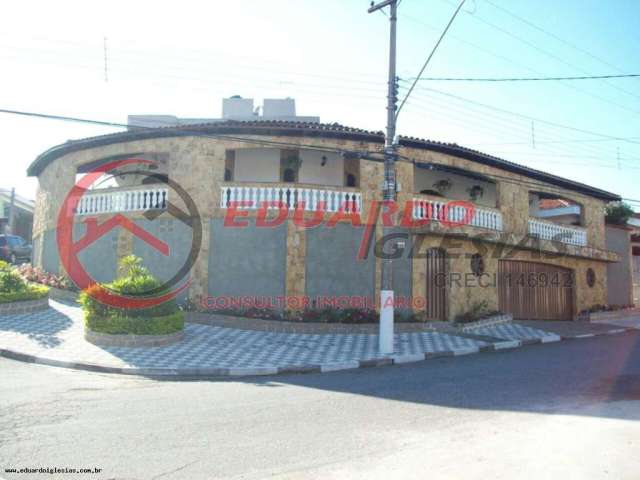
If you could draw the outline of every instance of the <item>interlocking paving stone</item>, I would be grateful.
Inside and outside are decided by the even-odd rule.
[[[51,301],[51,309],[31,314],[0,316],[0,348],[47,359],[128,369],[132,368],[190,370],[219,368],[228,370],[230,374],[269,373],[277,369],[290,369],[314,366],[325,371],[356,365],[360,362],[372,362],[384,358],[377,351],[378,337],[372,334],[313,334],[255,331],[188,323],[185,328],[185,338],[182,342],[162,347],[100,347],[84,341],[82,312],[76,304]],[[413,332],[396,334],[394,356],[410,359],[450,352],[471,353],[489,345],[485,342],[438,332]]]

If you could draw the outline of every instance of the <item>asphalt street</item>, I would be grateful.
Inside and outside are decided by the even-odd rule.
[[[316,478],[515,479],[519,478],[640,479],[640,331],[623,334],[526,347],[517,350],[432,360],[421,363],[320,374],[296,375],[230,380],[159,381],[145,378],[90,373],[0,359],[0,477],[9,479],[50,478],[187,479],[236,478]],[[5,473],[5,468],[100,468],[102,473],[57,475]]]

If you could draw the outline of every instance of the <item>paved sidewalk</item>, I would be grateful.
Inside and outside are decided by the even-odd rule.
[[[0,355],[21,360],[66,367],[117,373],[149,375],[255,375],[287,372],[328,371],[394,363],[405,363],[423,360],[430,357],[469,354],[481,351],[516,347],[527,343],[557,341],[559,336],[539,329],[517,324],[500,325],[481,329],[478,333],[483,338],[470,338],[450,332],[425,331],[419,332],[401,332],[396,334],[394,355],[384,356],[377,352],[378,335],[363,333],[292,333],[251,330],[190,323],[185,324],[185,340],[165,347],[100,347],[84,341],[82,313],[78,305],[50,300],[51,309],[35,313],[0,317]]]
[[[585,338],[601,335],[620,333],[627,328],[616,327],[617,319],[608,323],[598,322],[597,323],[585,321],[551,321],[531,320],[529,321],[517,321],[518,324],[536,329],[543,329],[548,332],[554,333],[564,339]]]
[[[122,373],[157,374],[176,374],[241,375],[272,374],[284,371],[333,370],[385,363],[417,361],[430,356],[476,353],[481,349],[491,348],[489,343],[433,332],[401,333],[396,336],[394,356],[382,356],[377,351],[377,336],[369,334],[298,334],[245,330],[187,323],[184,341],[165,347],[99,347],[84,341],[81,310],[75,305],[52,301],[50,310],[26,315],[5,316],[0,318],[0,348],[8,356],[32,356],[37,362]]]
[[[607,325],[615,325],[624,328],[636,329],[640,330],[640,315],[635,316],[622,316],[618,318],[612,318],[599,320],[593,325],[599,325],[603,326]]]

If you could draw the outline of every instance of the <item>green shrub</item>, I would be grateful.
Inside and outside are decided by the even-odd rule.
[[[633,216],[634,210],[627,204],[623,202],[611,202],[606,206],[605,213],[605,219],[607,223],[617,225],[626,225],[627,221]]]
[[[103,333],[124,334],[148,334],[152,335],[170,333],[183,329],[184,325],[184,315],[179,309],[174,298],[159,305],[145,308],[117,307],[100,302],[98,292],[102,289],[112,293],[135,299],[151,299],[168,293],[162,286],[161,282],[151,275],[147,269],[141,265],[141,260],[137,257],[130,255],[122,259],[119,264],[119,270],[120,276],[113,282],[101,285],[94,285],[84,290],[79,298],[85,317],[85,324],[90,330]]]
[[[0,303],[7,303],[23,301],[35,300],[46,297],[49,291],[49,288],[41,285],[27,285],[25,289],[21,291],[8,292],[0,292]]]
[[[15,270],[11,269],[0,270],[0,293],[10,293],[23,292],[27,290],[27,284],[19,274]]]
[[[88,329],[94,332],[112,334],[160,335],[174,333],[184,329],[184,313],[179,311],[169,315],[145,318],[124,316],[104,317],[89,315],[85,317],[85,324]]]

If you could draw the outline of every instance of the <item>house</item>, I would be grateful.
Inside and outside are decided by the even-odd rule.
[[[0,189],[0,233],[10,233],[20,236],[30,243],[32,236],[32,230],[34,210],[34,201],[16,194],[14,197],[14,220],[13,229],[11,229],[10,220],[11,201],[12,193],[11,189]]]
[[[619,225],[611,223],[606,223],[606,247],[610,250],[616,252],[620,261],[607,264],[607,305],[616,306],[638,305],[640,300],[638,296],[640,289],[640,214],[636,214],[623,225]]]
[[[112,228],[78,254],[84,269],[98,282],[114,278],[117,258],[132,253],[142,257],[154,274],[168,281],[186,264],[189,282],[183,293],[199,303],[215,304],[245,297],[303,299],[313,305],[379,297],[381,253],[394,249],[393,283],[397,297],[413,299],[402,308],[425,312],[428,318],[447,320],[476,309],[511,311],[516,318],[547,319],[574,319],[582,309],[607,302],[607,266],[620,258],[606,247],[603,211],[607,202],[619,200],[617,195],[457,145],[399,136],[397,173],[399,213],[392,218],[395,242],[382,237],[383,216],[373,216],[376,201],[381,201],[383,133],[318,122],[253,119],[247,120],[225,119],[196,124],[175,122],[162,128],[135,127],[123,132],[72,141],[53,147],[36,158],[27,173],[38,178],[34,231],[34,262],[51,272],[61,272],[66,259],[60,257],[56,236],[59,210],[78,178],[124,159],[139,159],[148,163],[122,165],[84,193],[74,210],[74,240],[120,212],[120,228]],[[263,200],[283,202],[286,216],[281,223],[272,219],[276,212],[268,210],[272,224],[265,226]],[[136,232],[136,227],[164,241],[171,253],[167,256]],[[565,211],[557,219],[546,212],[548,202],[560,202]],[[317,220],[322,224],[312,228],[302,223]],[[373,237],[366,222],[374,218]],[[301,308],[298,303],[280,308]],[[172,213],[167,202],[177,205]],[[361,226],[353,217],[364,219]]]
[[[640,213],[636,213],[628,222],[628,226],[632,229],[630,237],[631,243],[632,278],[633,290],[633,304],[637,306],[640,305]]]

